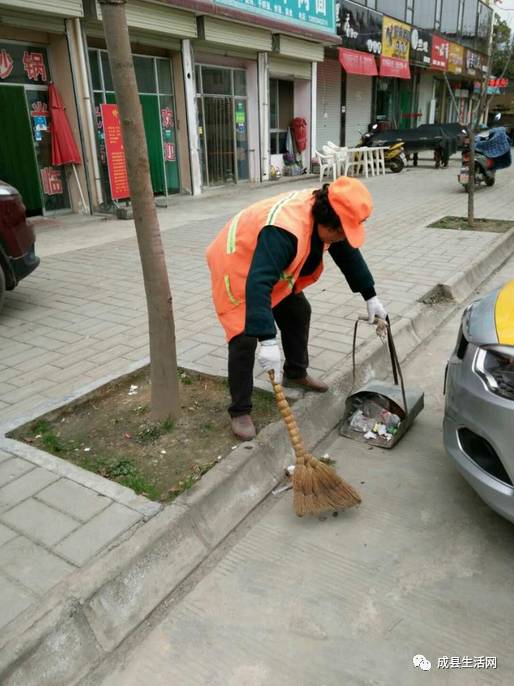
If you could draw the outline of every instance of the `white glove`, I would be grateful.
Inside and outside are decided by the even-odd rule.
[[[371,324],[375,323],[375,318],[378,318],[384,320],[387,318],[387,312],[378,298],[375,296],[370,299],[366,301],[367,308],[368,312],[368,323]]]
[[[276,338],[267,340],[261,341],[257,358],[260,365],[265,371],[274,370],[274,379],[277,383],[281,383],[282,375],[281,353]]]

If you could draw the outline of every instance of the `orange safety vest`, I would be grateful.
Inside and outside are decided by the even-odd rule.
[[[310,275],[300,277],[300,272],[309,254],[314,221],[312,216],[313,188],[300,191],[284,193],[253,204],[240,212],[228,222],[207,249],[207,260],[211,273],[213,300],[217,315],[225,330],[227,341],[244,332],[246,314],[245,291],[248,274],[260,232],[265,226],[272,225],[287,230],[297,238],[297,253],[290,265],[283,271],[280,279],[273,288],[271,295],[272,308],[293,292],[299,292],[309,285],[317,281],[323,270],[323,263]]]

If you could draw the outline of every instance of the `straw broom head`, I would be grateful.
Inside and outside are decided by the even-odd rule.
[[[348,508],[361,503],[361,497],[353,487],[338,476],[334,469],[317,459],[306,451],[297,425],[290,407],[286,399],[281,384],[274,381],[274,371],[268,372],[273,388],[278,408],[286,426],[296,457],[296,463],[293,478],[293,503],[296,514],[301,517],[308,514],[316,515],[329,511],[335,511]]]

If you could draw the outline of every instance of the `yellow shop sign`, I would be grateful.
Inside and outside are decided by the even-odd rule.
[[[390,17],[384,16],[382,28],[382,56],[391,57],[408,60],[411,41],[411,26]]]

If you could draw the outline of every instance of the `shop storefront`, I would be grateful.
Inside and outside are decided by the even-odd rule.
[[[378,74],[376,60],[382,52],[382,25],[383,15],[352,2],[344,1],[340,6],[337,29],[344,47],[339,50],[339,59],[342,69],[343,88],[342,114],[342,141],[345,145],[352,146],[356,145],[360,138],[360,132],[366,131],[371,122],[375,78]]]
[[[176,112],[171,63],[168,58],[134,54],[133,59],[143,116],[149,159],[152,187],[155,195],[163,196],[180,191],[180,185],[176,128]],[[109,204],[112,197],[108,166],[108,153],[105,143],[105,134],[103,122],[102,105],[116,103],[107,52],[101,49],[89,49],[89,62],[94,99],[98,157],[101,171],[105,203]]]
[[[452,122],[460,122],[464,124],[467,120],[469,96],[469,91],[463,87],[464,69],[464,46],[450,42],[449,46],[447,76],[449,85],[451,89],[453,97],[450,98],[447,116],[447,121]]]
[[[385,128],[409,128],[415,125],[415,109],[416,99],[415,80],[411,80],[409,61],[411,41],[411,26],[384,15],[382,25],[382,50],[380,58],[380,70],[376,85],[375,100],[375,106],[376,120]]]
[[[287,153],[296,154],[299,161],[298,167],[302,168],[310,166],[309,154],[312,128],[316,126],[316,121],[312,117],[312,103],[316,101],[316,93],[313,89],[312,74],[312,62],[307,60],[309,56],[307,52],[305,62],[283,54],[269,57],[268,68],[269,115],[268,119],[269,135],[269,149],[271,166],[281,171],[285,170],[283,155]],[[305,147],[303,151],[297,151],[288,139],[287,132],[294,119],[303,120],[307,138],[305,142]],[[315,54],[311,55],[319,60],[323,55],[323,48],[315,45]]]
[[[433,76],[430,72],[432,44],[432,34],[426,30],[412,27],[411,34],[411,38],[410,57],[413,88],[415,95],[413,106],[413,111],[409,118],[412,123],[412,128],[423,124],[432,123],[430,120],[433,103],[433,93],[434,87],[433,80]]]
[[[446,123],[448,114],[448,96],[446,83],[443,75],[448,71],[449,45],[449,41],[439,36],[434,34],[432,40],[431,69],[436,73],[435,86],[435,110],[434,123]]]
[[[337,52],[332,56],[332,51],[326,50],[325,60],[317,65],[316,127],[316,147],[321,151],[324,145],[331,141],[337,145],[342,145],[342,128],[344,136],[344,118],[345,112],[342,112],[342,93],[347,89]]]
[[[52,77],[49,64],[47,46],[5,41],[0,41],[0,126],[3,133],[0,140],[0,177],[17,188],[22,196],[28,213],[33,215],[68,209],[70,202],[65,171],[60,167],[53,167],[51,161],[51,124],[48,99],[48,85]]]

